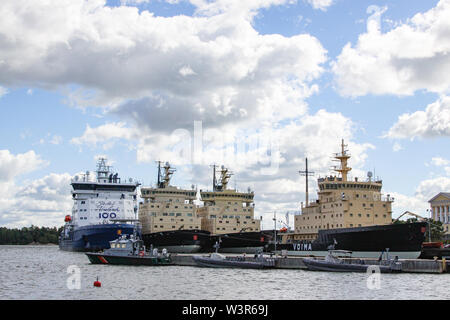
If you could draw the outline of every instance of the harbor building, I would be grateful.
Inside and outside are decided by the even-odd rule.
[[[431,217],[433,220],[442,222],[444,226],[444,230],[446,234],[445,236],[446,240],[450,240],[450,192],[441,192],[428,201],[430,203],[431,211]]]
[[[306,190],[306,203],[301,205],[301,214],[295,216],[295,227],[294,232],[291,236],[293,240],[311,240],[316,239],[319,230],[372,226],[375,225],[386,225],[392,223],[392,202],[395,200],[388,194],[385,198],[381,192],[382,188],[382,180],[373,179],[371,171],[368,174],[367,179],[363,180],[356,178],[349,180],[348,173],[352,170],[347,164],[351,156],[345,148],[347,147],[342,139],[341,152],[334,154],[334,159],[340,162],[340,166],[333,169],[339,174],[318,179],[318,199],[310,203],[308,201],[308,190]],[[308,178],[308,172],[306,172],[306,178]]]
[[[254,219],[254,192],[249,189],[248,192],[239,192],[236,190],[227,188],[229,180],[232,174],[228,169],[223,166],[221,167],[219,183],[216,180],[216,167],[214,164],[213,169],[213,191],[207,191],[200,190],[201,200],[204,204],[203,207],[198,207],[197,214],[202,220],[201,225],[201,229],[217,235],[223,234],[245,232],[259,232],[261,227],[260,220]]]
[[[197,192],[193,186],[191,190],[183,189],[170,185],[170,180],[172,175],[175,171],[167,162],[164,167],[164,174],[161,176],[161,162],[158,162],[158,180],[156,188],[146,187],[141,187],[141,197],[144,201],[139,204],[139,217],[142,227],[142,234],[147,234],[156,232],[180,230],[189,230],[200,229],[201,225],[201,218],[197,217],[196,211],[197,207],[194,202]]]

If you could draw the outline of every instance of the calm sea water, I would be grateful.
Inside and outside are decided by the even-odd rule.
[[[292,299],[298,300],[307,299],[450,299],[450,274],[381,274],[380,289],[367,289],[367,275],[360,273],[339,273],[311,272],[300,270],[264,270],[216,269],[174,266],[159,267],[92,265],[84,254],[61,251],[57,246],[0,246],[0,299],[158,299],[169,300],[198,299],[228,299],[232,300],[247,299],[275,299],[279,300]],[[77,266],[80,271],[80,289],[68,289],[67,282],[72,275],[67,272],[69,266]],[[94,288],[93,283],[98,276],[102,284],[102,288]]]

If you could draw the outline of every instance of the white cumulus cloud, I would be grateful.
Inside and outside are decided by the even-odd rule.
[[[48,164],[49,163],[44,160],[32,150],[25,153],[17,154],[13,154],[8,150],[0,150],[0,181],[7,182],[13,180],[17,176],[25,174],[33,171]]]
[[[450,79],[448,75],[450,71],[450,0],[441,0],[435,7],[426,12],[417,14],[404,23],[400,24],[388,32],[383,33],[377,28],[370,28],[367,33],[361,34],[356,45],[346,44],[342,51],[332,65],[338,91],[344,96],[360,96],[368,94],[380,94],[411,95],[418,90],[424,89],[431,92],[444,93],[450,92]]]
[[[385,137],[391,138],[402,139],[427,138],[438,137],[450,137],[450,96],[443,96],[438,100],[428,105],[424,111],[418,111],[411,114],[407,113],[400,115],[397,121],[389,130]]]
[[[333,0],[305,0],[315,9],[319,9],[323,11],[326,11],[327,8],[333,4]]]

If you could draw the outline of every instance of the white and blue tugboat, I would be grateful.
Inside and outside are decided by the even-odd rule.
[[[89,172],[81,176],[75,176],[71,184],[74,203],[72,210],[72,215],[65,216],[65,223],[64,228],[60,235],[59,242],[59,249],[69,251],[98,251],[110,248],[110,242],[122,235],[133,235],[134,224],[129,222],[136,219],[137,211],[137,187],[141,184],[131,179],[122,182],[117,173],[113,173],[110,166],[106,166],[106,159],[100,158],[98,161],[95,181],[90,181]]]

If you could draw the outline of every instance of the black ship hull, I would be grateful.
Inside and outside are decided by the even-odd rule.
[[[268,248],[269,242],[273,239],[272,234],[264,231],[257,232],[249,232],[231,233],[219,235],[212,236],[214,245],[218,240],[220,244],[219,252],[224,253],[247,253],[252,254],[264,251]],[[210,248],[210,251],[214,251],[214,248]]]
[[[422,259],[434,259],[434,257],[437,257],[439,259],[440,259],[444,258],[449,259],[450,255],[450,248],[422,248],[422,250],[421,254],[419,258]]]
[[[382,252],[388,249],[391,256],[397,256],[402,259],[415,259],[420,257],[422,244],[425,238],[426,222],[417,222],[419,223],[399,224],[338,229],[326,230],[319,230],[317,239],[313,241],[294,241],[290,243],[281,244],[277,243],[275,248],[273,243],[269,245],[269,250],[278,253],[286,253],[287,255],[308,256],[326,256],[329,249],[340,250],[347,250],[353,252],[353,257],[370,258],[378,258]]]
[[[166,249],[172,253],[189,253],[206,252],[206,248],[212,247],[212,239],[208,231],[198,230],[177,230],[173,231],[164,231],[147,234],[143,234],[142,238],[146,247],[149,248],[151,247],[161,249]]]

